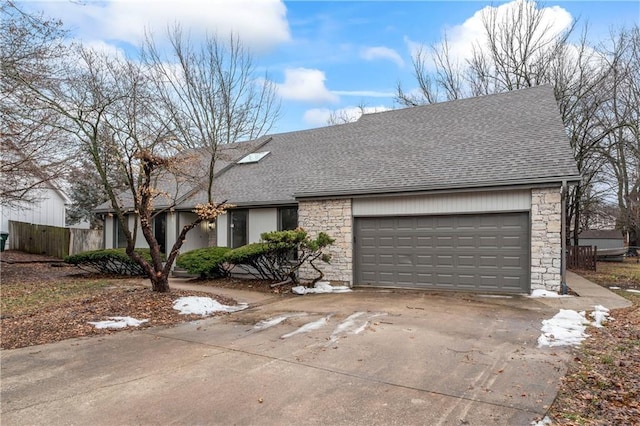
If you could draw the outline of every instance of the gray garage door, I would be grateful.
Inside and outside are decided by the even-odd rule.
[[[360,218],[355,218],[355,284],[388,287],[443,289],[470,291],[520,293],[529,291],[529,224],[528,213],[501,213],[495,214]]]

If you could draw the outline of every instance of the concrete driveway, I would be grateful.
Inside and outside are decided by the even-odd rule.
[[[310,295],[293,298],[272,298],[245,311],[177,326],[118,333],[108,337],[71,340],[59,343],[2,352],[2,425],[46,424],[111,425],[145,424],[302,425],[438,425],[527,425],[544,415],[555,394],[569,351],[563,348],[536,348],[542,320],[553,316],[558,310],[539,301],[516,296],[505,298],[399,291],[366,291],[344,294]],[[275,326],[276,317],[288,317]],[[295,333],[305,326],[309,331]]]

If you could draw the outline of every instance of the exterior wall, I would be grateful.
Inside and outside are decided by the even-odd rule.
[[[579,238],[579,246],[597,246],[598,249],[616,249],[625,247],[623,238],[615,239],[606,239],[602,238],[598,239],[592,238]]]
[[[555,188],[531,189],[531,290],[544,289],[552,291],[559,291],[561,282],[561,192],[560,186]]]
[[[228,223],[229,215],[225,213],[217,217],[217,223],[216,227],[217,237],[217,245],[220,247],[229,247],[228,234],[228,228],[229,224]]]
[[[250,209],[248,216],[248,243],[254,243],[259,241],[262,233],[267,232],[276,231],[278,227],[278,213],[277,208],[265,208],[261,209]]]
[[[9,220],[41,225],[65,227],[66,210],[65,209],[65,201],[58,192],[49,188],[41,190],[38,196],[40,200],[35,203],[12,207],[4,206],[0,207],[0,231],[5,232],[9,232]],[[11,236],[10,234],[6,244],[6,249],[11,249]]]
[[[209,225],[208,222],[204,222],[190,230],[182,247],[180,252],[184,253],[195,249],[209,247],[210,234],[215,234],[215,229],[209,229]],[[167,244],[170,247],[182,230],[182,227],[187,224],[192,223],[197,217],[194,213],[188,212],[180,212],[176,214],[177,218],[177,222],[174,228],[173,227],[175,235],[170,236],[167,232]]]
[[[315,238],[319,232],[325,232],[336,241],[327,249],[332,256],[331,264],[319,262],[315,264],[325,273],[324,279],[345,284],[352,285],[353,273],[353,263],[352,258],[353,254],[352,205],[352,199],[338,199],[336,200],[312,201],[300,201],[298,207],[298,217],[299,225],[309,233],[310,237]],[[305,266],[300,272],[300,278],[310,280],[316,277],[317,273],[311,267]]]
[[[529,211],[531,204],[530,190],[513,191],[458,193],[428,195],[358,198],[353,200],[353,216],[383,216],[471,213],[510,211]]]
[[[104,221],[103,238],[104,236],[104,248],[106,249],[115,248],[115,229],[116,219],[115,217],[107,216]]]

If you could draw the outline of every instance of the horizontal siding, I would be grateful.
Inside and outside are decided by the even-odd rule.
[[[529,189],[519,191],[478,192],[470,193],[456,193],[431,195],[360,198],[353,199],[353,216],[377,216],[410,215],[447,214],[481,212],[522,211],[530,211],[531,197]]]

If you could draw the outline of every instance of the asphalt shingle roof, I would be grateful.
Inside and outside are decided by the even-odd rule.
[[[296,197],[391,193],[456,188],[470,188],[576,180],[579,174],[551,87],[542,86],[511,92],[365,115],[355,123],[273,135],[258,151],[270,151],[270,155],[256,163],[235,165],[224,172],[215,180],[216,198],[240,205],[255,205],[294,202]],[[184,204],[184,208],[204,200],[201,193]]]

